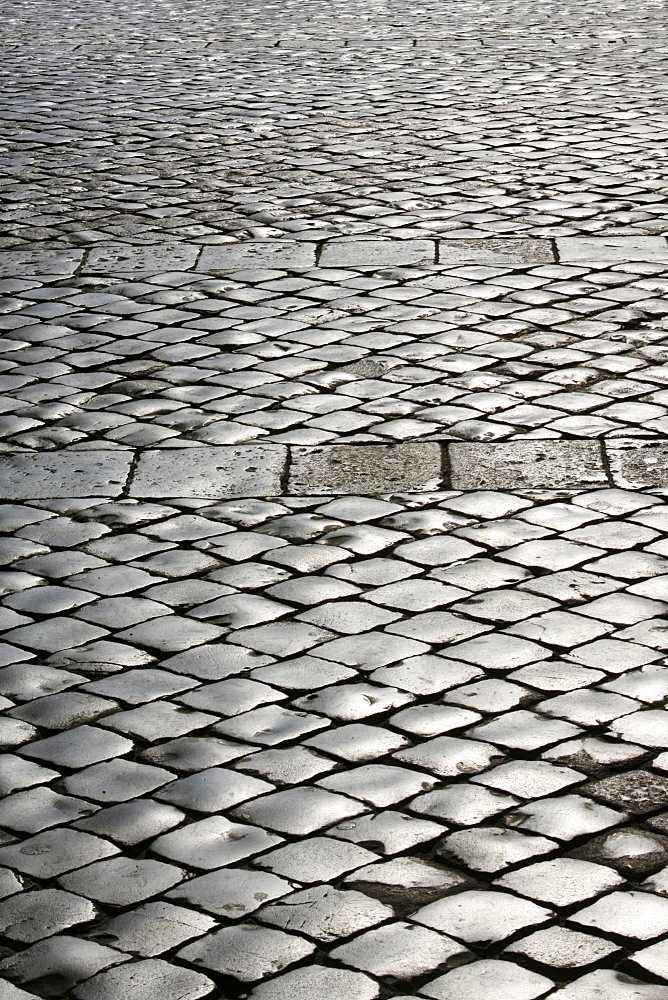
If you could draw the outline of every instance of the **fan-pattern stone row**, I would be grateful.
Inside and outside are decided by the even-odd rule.
[[[356,266],[283,269],[254,265],[251,253],[244,268],[215,276],[176,270],[121,277],[94,275],[22,275],[0,279],[0,384],[4,390],[0,430],[3,449],[26,450],[111,446],[120,448],[219,445],[261,440],[312,446],[334,441],[385,442],[419,439],[483,440],[640,437],[665,439],[668,428],[667,324],[668,320],[668,260],[618,262],[629,249],[616,249],[617,264],[570,264],[365,267],[356,243],[341,244],[340,251],[356,254]],[[48,256],[37,254],[32,267],[39,267]],[[152,259],[154,268],[171,262]]]

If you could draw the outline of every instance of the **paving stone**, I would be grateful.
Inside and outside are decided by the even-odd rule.
[[[116,759],[87,768],[67,777],[64,782],[65,789],[69,792],[105,803],[128,800],[150,792],[173,780],[173,774],[165,769],[148,766],[123,759]]]
[[[191,943],[178,953],[179,957],[188,961],[196,962],[198,966],[213,970],[242,982],[254,982],[283,969],[305,958],[315,950],[314,945],[297,936],[248,923],[220,929],[207,936],[204,941]]]
[[[572,915],[571,920],[578,925],[597,929],[618,936],[646,940],[661,936],[668,921],[668,900],[645,893],[632,890],[626,892],[615,892]]]
[[[3,935],[12,940],[27,943],[37,941],[73,927],[81,923],[88,923],[96,918],[97,914],[93,905],[88,899],[55,889],[46,889],[41,891],[19,893],[3,903],[3,910],[0,925]]]
[[[240,806],[235,811],[235,815],[244,820],[283,833],[302,836],[324,828],[363,811],[363,805],[348,798],[317,787],[304,786],[264,796],[256,802]]]
[[[429,904],[413,914],[413,919],[417,921],[467,943],[501,941],[527,926],[538,926],[553,917],[551,911],[528,901],[518,899],[508,894],[491,891],[467,890]]]
[[[315,264],[315,249],[312,244],[286,241],[268,241],[250,241],[239,244],[232,244],[205,247],[199,259],[198,270],[210,273],[251,269],[311,269]]]
[[[279,446],[250,445],[237,447],[210,449],[189,449],[178,452],[146,451],[141,457],[131,484],[131,495],[135,497],[195,496],[216,499],[224,497],[263,495],[275,495],[280,493],[280,478],[285,458],[285,450]]]
[[[524,442],[497,444],[454,444],[448,446],[451,485],[457,489],[497,489],[548,488],[557,480],[563,488],[582,488],[607,485],[599,447],[591,442],[549,442]]]
[[[84,865],[118,853],[118,849],[100,838],[81,832],[64,829],[55,829],[27,839],[21,847],[20,843],[0,847],[0,863],[40,879],[50,879]]]
[[[259,909],[266,901],[288,894],[293,887],[291,883],[272,874],[261,872],[225,869],[192,879],[183,883],[166,894],[166,898],[198,907],[212,913],[228,918],[237,919]]]
[[[422,995],[440,1000],[510,1000],[533,1000],[544,995],[552,988],[553,984],[549,979],[511,963],[489,959],[483,959],[452,971],[421,988]]]
[[[644,447],[633,447],[626,449],[621,447],[609,446],[607,450],[610,457],[611,469],[614,482],[619,486],[628,489],[640,489],[654,487],[665,487],[668,480],[668,458],[665,447],[661,444],[654,444]]]
[[[231,864],[239,860],[261,852],[281,842],[281,838],[252,827],[232,823],[222,817],[214,816],[195,822],[184,828],[161,836],[151,846],[153,851],[160,856],[194,867],[207,870]]]
[[[576,794],[547,798],[523,806],[508,815],[505,820],[509,825],[566,841],[587,834],[592,834],[623,822],[629,818],[627,814],[602,806]]]
[[[554,851],[557,845],[555,841],[547,838],[524,835],[516,831],[497,827],[480,828],[476,829],[458,831],[444,838],[437,852],[438,856],[448,861],[460,862],[475,871],[495,873],[517,864]]]
[[[255,797],[274,790],[274,786],[266,782],[223,768],[212,768],[178,779],[156,795],[158,799],[191,811],[206,813],[214,813],[225,810]]]
[[[286,931],[295,931],[320,941],[329,942],[350,936],[393,917],[392,909],[380,902],[354,890],[342,891],[326,886],[316,886],[306,890],[288,895],[282,900],[263,907],[257,914],[258,920]],[[261,876],[268,879],[273,876]]]
[[[101,970],[125,960],[126,956],[112,949],[81,939],[66,935],[58,935],[44,941],[38,942],[20,953],[4,958],[0,965],[0,972],[11,980],[37,989],[48,996],[66,995],[73,987]]]
[[[152,839],[176,826],[185,818],[185,814],[172,806],[145,799],[135,798],[127,802],[122,802],[116,805],[101,809],[90,817],[79,821],[76,825],[78,829],[100,834],[123,845],[130,846]]]
[[[629,976],[611,969],[600,969],[578,979],[560,991],[561,995],[559,1000],[597,1000],[601,997],[608,997],[612,1000],[665,1000],[668,996],[668,987],[656,984],[644,984]]]
[[[401,980],[409,980],[450,964],[454,964],[468,955],[468,951],[450,938],[406,922],[392,922],[380,928],[367,931],[331,952],[332,957],[346,965],[379,976],[389,976]]]
[[[73,995],[77,1000],[110,1000],[121,993],[131,1000],[147,998],[153,999],[169,995],[168,991],[183,1000],[190,1000],[211,995],[215,984],[206,976],[161,960],[152,959],[133,963],[99,974],[76,989]]]
[[[374,1000],[379,994],[379,986],[366,975],[342,969],[312,965],[307,966],[281,975],[256,987],[251,994],[254,1000],[305,1000],[315,994],[324,1000],[335,1000],[343,994],[353,1000]]]
[[[195,249],[176,242],[166,242],[148,247],[133,247],[120,243],[111,243],[94,248],[90,251],[85,266],[86,271],[107,273],[111,272],[130,273],[135,275],[154,274],[160,271],[185,269],[194,266],[197,256]]]
[[[289,491],[308,495],[354,493],[369,494],[408,490],[428,490],[438,488],[441,481],[441,451],[438,444],[421,443],[417,445],[400,443],[391,445],[357,446],[337,446],[318,448],[292,448],[291,457]]]
[[[36,455],[5,455],[0,460],[3,496],[7,499],[29,499],[72,496],[101,496],[115,497],[121,494],[129,474],[131,459],[129,455],[115,451],[100,451],[93,454],[61,451],[52,454]]]
[[[453,777],[465,773],[478,773],[503,756],[495,747],[487,743],[444,736],[423,743],[409,749],[399,751],[393,755],[396,760],[431,771],[441,777]]]
[[[565,928],[555,926],[538,931],[508,946],[506,950],[509,954],[517,954],[522,955],[546,967],[558,969],[574,969],[586,967],[606,958],[619,950],[617,946],[603,939]]]
[[[372,852],[356,845],[323,836],[303,840],[272,851],[258,860],[257,864],[285,878],[305,883],[327,882],[337,878],[353,870],[369,864],[375,856]]]
[[[607,890],[623,885],[623,879],[612,869],[585,861],[569,858],[557,858],[550,861],[540,862],[503,875],[492,884],[511,889],[533,900],[537,900],[559,907],[566,907],[601,894]]]
[[[324,245],[319,262],[324,267],[375,266],[431,264],[435,261],[436,251],[435,244],[430,240],[384,241],[374,240],[354,240],[341,242],[331,241]]]
[[[97,939],[105,942],[122,951],[135,953],[145,957],[153,957],[182,944],[192,938],[202,936],[217,926],[216,921],[208,916],[169,903],[157,902],[146,904],[115,917],[101,926],[96,933]]]
[[[81,895],[114,906],[127,906],[163,892],[183,878],[184,873],[179,869],[161,862],[150,860],[136,860],[129,858],[114,858],[88,866],[83,870],[71,873],[60,878],[60,885]]]
[[[14,831],[36,833],[49,827],[73,821],[94,812],[97,808],[93,803],[56,793],[50,789],[38,787],[15,793],[0,800],[0,822],[2,826]]]
[[[585,237],[563,236],[556,239],[560,261],[569,264],[584,262],[596,264],[625,263],[632,261],[641,261],[668,260],[668,246],[662,237],[634,236]]]

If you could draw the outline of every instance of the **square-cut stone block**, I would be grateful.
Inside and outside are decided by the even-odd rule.
[[[419,240],[353,240],[328,242],[323,246],[318,265],[325,267],[367,266],[389,266],[419,264],[434,264],[436,257],[435,240]]]
[[[38,252],[23,251],[19,250],[0,253],[0,278],[13,278],[19,276],[44,275],[59,275],[68,276],[73,274],[79,266],[83,257],[83,250],[66,249],[62,250],[49,250]]]
[[[668,487],[668,444],[662,443],[640,445],[636,442],[627,447],[620,443],[606,445],[614,485],[627,489],[638,489],[658,487]]]
[[[316,257],[316,248],[313,243],[284,240],[250,241],[233,244],[223,244],[215,246],[208,246],[203,249],[197,270],[211,272],[248,269],[309,269],[315,267]]]
[[[438,489],[441,481],[441,445],[434,443],[404,443],[393,445],[339,445],[319,447],[293,447],[288,490],[294,495],[391,493],[397,491],[417,491]]]
[[[130,496],[158,498],[193,497],[211,499],[234,497],[260,497],[281,494],[281,477],[287,454],[286,448],[279,445],[248,445],[146,451],[140,458],[130,491]]]
[[[5,455],[0,458],[0,500],[30,499],[49,499],[63,497],[86,497],[93,496],[116,497],[122,492],[130,470],[131,453],[107,450],[91,451],[56,451],[43,454],[18,454]]]
[[[608,485],[601,449],[597,442],[564,441],[519,441],[494,444],[480,443],[458,443],[447,446],[450,463],[450,484],[453,489],[509,489],[542,488],[558,489]]]
[[[105,273],[126,273],[147,275],[170,271],[187,270],[195,265],[199,251],[199,247],[173,241],[147,246],[135,246],[119,243],[112,243],[93,248],[90,252],[84,268],[84,272]]]
[[[560,262],[568,264],[577,263],[624,263],[632,261],[668,261],[668,243],[663,236],[638,236],[562,237],[556,240]]]
[[[461,264],[501,265],[510,264],[530,264],[553,263],[555,258],[551,242],[545,239],[525,238],[493,238],[470,240],[455,239],[449,240],[443,239],[439,241],[438,264],[450,264],[454,266]]]

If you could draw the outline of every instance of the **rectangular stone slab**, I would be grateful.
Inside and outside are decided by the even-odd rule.
[[[350,240],[348,241],[332,241],[324,244],[320,253],[318,264],[323,267],[335,267],[358,266],[364,267],[409,265],[414,264],[434,264],[436,259],[436,246],[434,240]]]
[[[634,261],[668,261],[668,242],[661,236],[612,236],[608,237],[561,237],[556,240],[560,263],[574,263],[624,263]]]
[[[21,251],[9,251],[0,253],[0,278],[10,278],[21,276],[46,275],[59,275],[68,276],[73,274],[80,265],[83,258],[83,250],[48,250],[39,252]]]
[[[512,264],[522,265],[531,264],[554,263],[555,257],[550,240],[529,238],[491,238],[474,240],[439,240],[438,263],[454,265],[463,264],[499,265]]]
[[[281,482],[288,450],[282,445],[241,445],[146,451],[140,456],[130,489],[130,496],[140,498],[163,498],[194,497],[206,499],[273,496],[281,493]]]
[[[668,444],[662,443],[639,445],[636,441],[625,446],[621,443],[605,444],[614,485],[627,489],[663,488],[668,487]]]
[[[162,272],[186,270],[195,265],[199,252],[199,247],[173,241],[147,246],[134,246],[118,243],[112,243],[96,247],[90,251],[83,272],[103,273],[157,274]]]
[[[316,247],[314,243],[304,242],[276,240],[272,241],[253,241],[204,247],[198,265],[198,271],[214,272],[221,271],[253,269],[309,269],[315,267],[316,257]]]
[[[393,445],[338,445],[318,447],[292,447],[288,492],[297,495],[392,493],[396,491],[427,491],[437,489],[442,481],[442,458],[441,445],[434,443],[404,443]]]
[[[87,497],[92,496],[115,497],[121,495],[130,472],[132,456],[131,452],[104,450],[87,450],[83,451],[55,451],[43,454],[24,453],[0,456],[0,500],[50,499],[65,497]]]
[[[450,487],[461,490],[550,488],[555,489],[582,488],[609,485],[600,444],[596,442],[576,441],[519,441],[494,444],[480,443],[448,444],[448,454],[450,465]]]

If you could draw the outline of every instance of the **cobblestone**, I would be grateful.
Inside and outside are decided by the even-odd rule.
[[[247,996],[254,1000],[488,1000],[668,1000],[667,647],[668,221],[664,170],[666,34],[659,5],[528,5],[521,0],[388,10],[385,4],[267,4],[47,5],[20,1],[5,19],[0,259],[0,746],[0,1000],[69,995],[78,1000],[181,1000]]]

